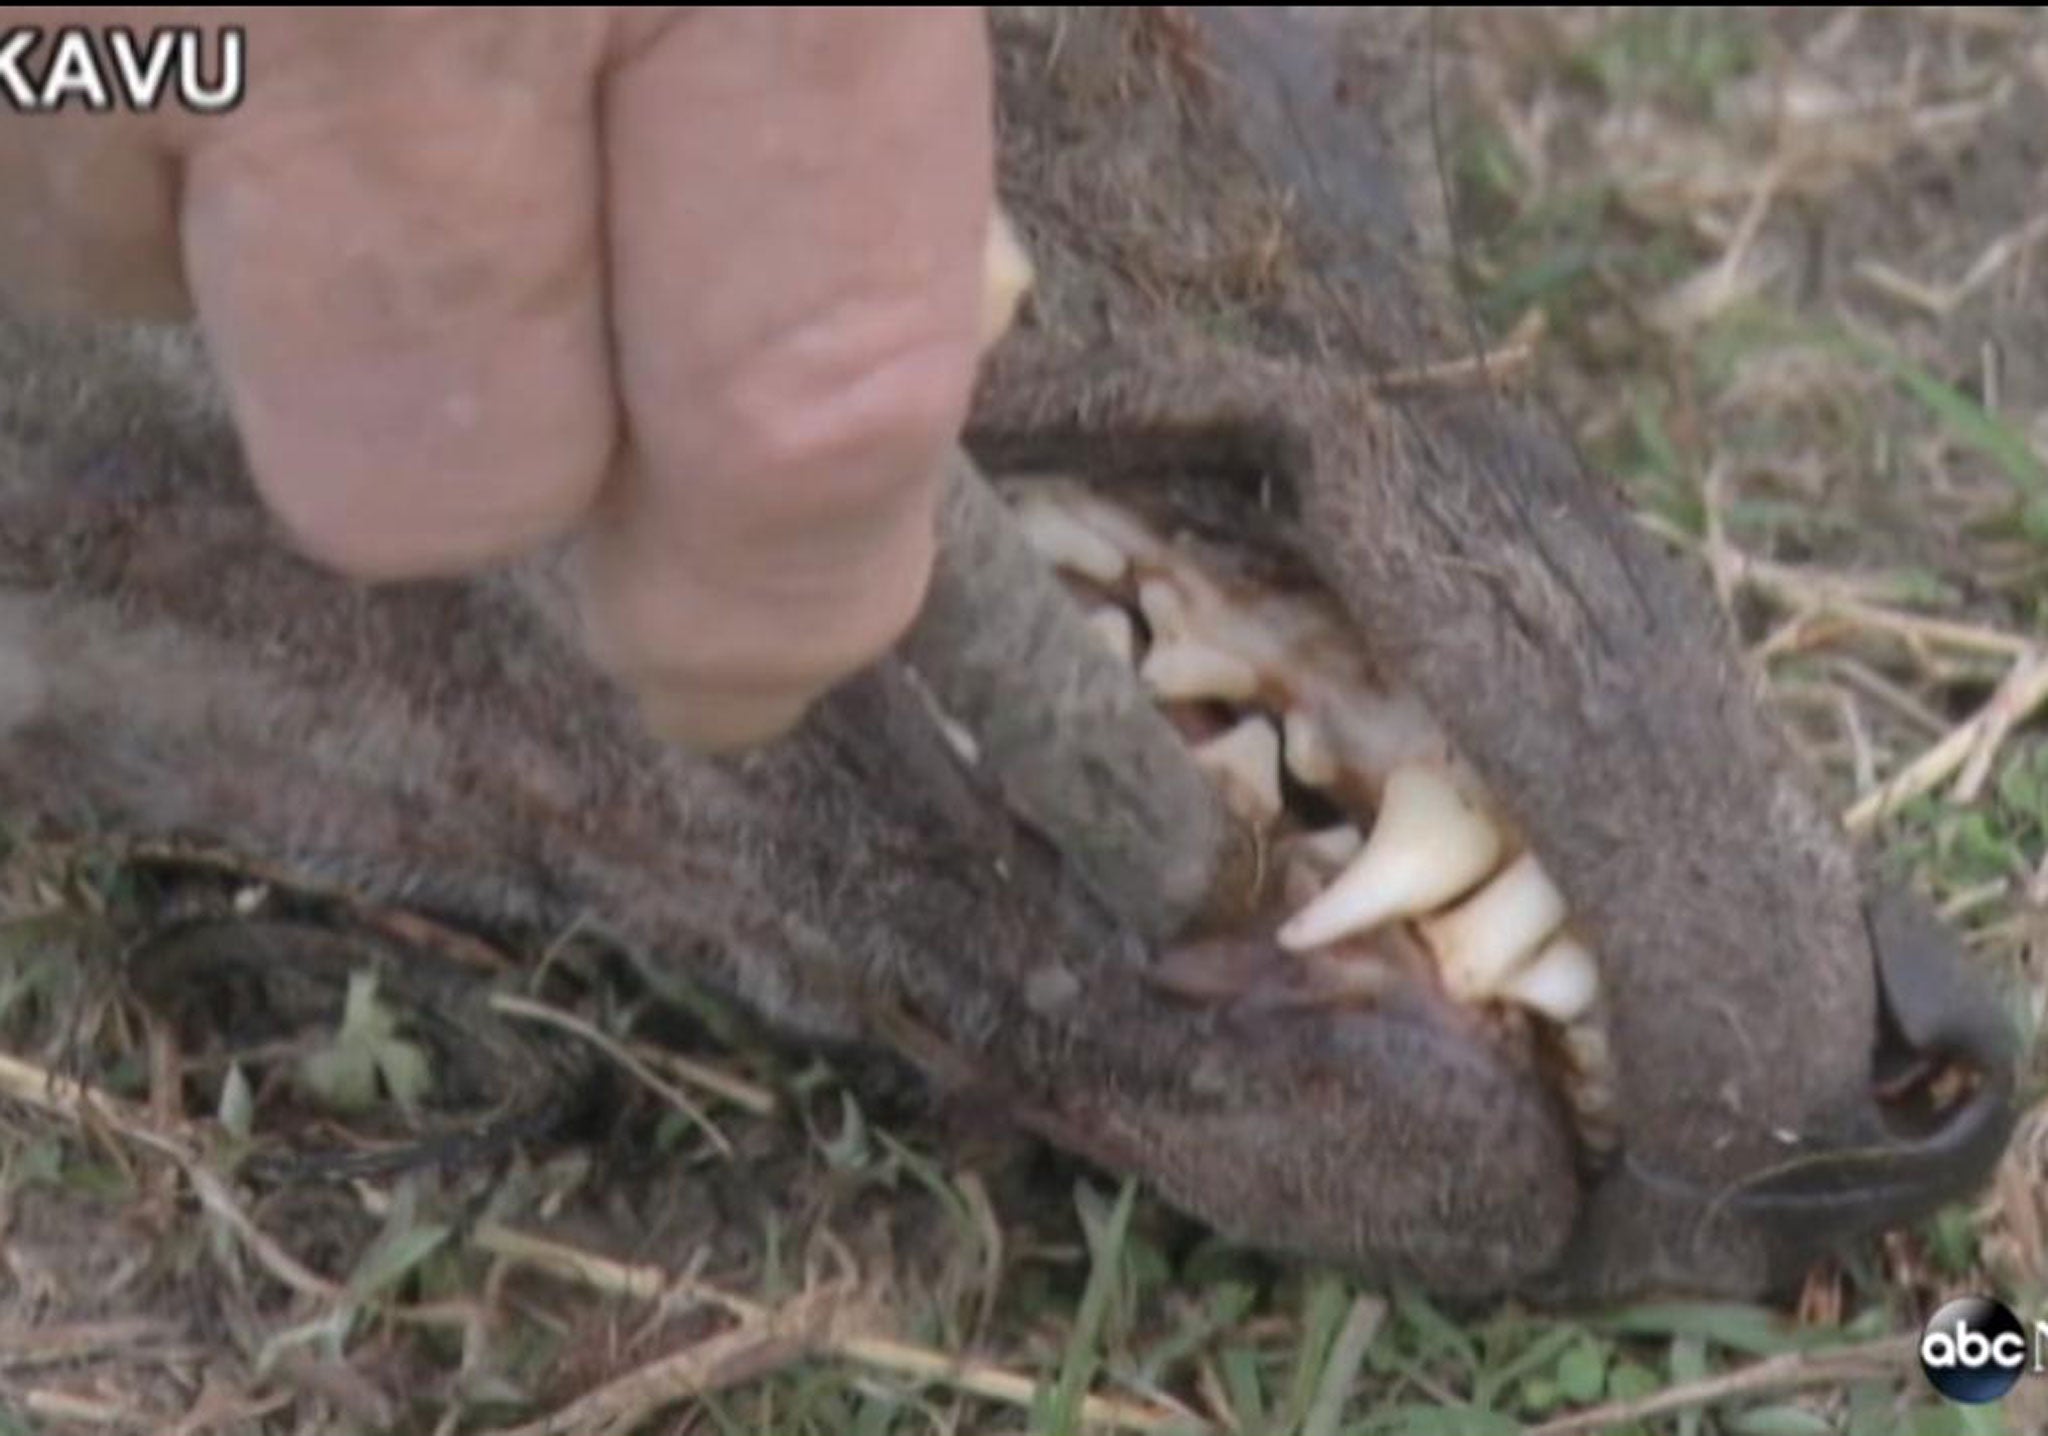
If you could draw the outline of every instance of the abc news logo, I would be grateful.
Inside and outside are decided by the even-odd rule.
[[[2022,1323],[2012,1311],[1995,1300],[1967,1296],[1950,1302],[1936,1312],[1924,1328],[1918,1350],[1924,1374],[1937,1392],[1952,1401],[1975,1405],[2003,1398],[2029,1369],[2038,1374],[2048,1369],[2048,1320],[2036,1320],[2031,1345]]]

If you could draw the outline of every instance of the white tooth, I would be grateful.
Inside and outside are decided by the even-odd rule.
[[[1551,936],[1567,915],[1563,898],[1532,855],[1522,856],[1460,906],[1420,925],[1423,938],[1436,956],[1447,992],[1458,1000],[1476,1001],[1494,996],[1508,977]]]
[[[1279,779],[1280,739],[1271,722],[1260,716],[1249,717],[1224,734],[1199,745],[1193,752],[1196,763],[1220,782],[1230,806],[1240,817],[1263,824],[1278,816],[1282,808]]]
[[[1278,941],[1293,951],[1319,946],[1398,918],[1423,913],[1465,892],[1486,875],[1500,855],[1501,837],[1490,821],[1467,804],[1439,767],[1419,764],[1399,767],[1386,782],[1377,821],[1367,846],[1331,886],[1279,930]]]
[[[1186,601],[1175,585],[1165,580],[1155,578],[1143,581],[1138,588],[1138,604],[1156,640],[1187,638],[1190,630]]]
[[[1504,997],[1534,1010],[1562,1025],[1573,1021],[1589,1011],[1600,992],[1599,970],[1590,951],[1569,936],[1560,936],[1549,942],[1529,965],[1514,976],[1503,989]]]
[[[1019,501],[1014,512],[1028,542],[1047,562],[1108,586],[1121,580],[1128,568],[1128,558],[1115,543],[1066,511],[1063,507],[1043,497],[1029,496]]]
[[[1112,605],[1104,605],[1088,615],[1087,621],[1090,627],[1125,664],[1132,665],[1137,662],[1137,642],[1134,622],[1127,612]]]
[[[1288,770],[1299,782],[1311,788],[1326,788],[1334,784],[1339,774],[1339,768],[1327,736],[1320,722],[1306,710],[1292,709],[1284,715],[1284,752]]]
[[[1252,666],[1234,655],[1199,642],[1179,640],[1157,643],[1149,650],[1139,670],[1140,678],[1165,700],[1225,699],[1246,700],[1254,696],[1259,686],[1259,676]]]

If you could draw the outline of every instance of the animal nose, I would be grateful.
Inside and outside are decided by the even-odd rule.
[[[2006,1147],[2016,1116],[2014,1098],[2019,1049],[2015,1031],[1986,985],[1969,969],[1950,933],[1913,899],[1889,893],[1865,905],[1865,920],[1876,970],[1880,1018],[1867,1106],[1833,1128],[1834,1143],[1828,1149],[1799,1155],[1737,1186],[1725,1200],[1730,1215],[1764,1224],[1778,1241],[1802,1247],[1915,1219],[1942,1203],[1966,1195],[1984,1181]]]
[[[1630,1296],[1661,1288],[1753,1295],[1759,1289],[1786,1289],[1829,1247],[1914,1220],[1979,1188],[2002,1155],[2016,1121],[2015,1092],[2020,1054],[2016,1031],[1979,975],[1971,971],[1949,932],[1916,902],[1893,894],[1867,902],[1864,911],[1880,1004],[1870,1081],[1851,1110],[1816,1113],[1802,1141],[1769,1166],[1712,1188],[1653,1169],[1627,1153],[1588,1198],[1575,1246],[1542,1292],[1561,1301]]]

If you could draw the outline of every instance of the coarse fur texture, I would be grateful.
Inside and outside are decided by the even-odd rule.
[[[1413,118],[1383,31],[1233,14],[1033,12],[997,17],[1005,200],[1040,269],[1029,311],[989,364],[968,445],[989,470],[1061,465],[1167,505],[1286,571],[1312,570],[1342,603],[1370,657],[1427,699],[1546,861],[1603,956],[1624,1100],[1619,1158],[1590,1166],[1530,1056],[1401,1007],[1273,1011],[1170,1000],[1145,975],[1153,953],[1228,873],[1227,833],[1106,664],[1074,656],[1081,628],[1035,587],[1012,679],[1053,707],[1005,734],[983,654],[949,667],[987,626],[952,627],[947,573],[905,653],[844,688],[791,739],[745,757],[702,761],[661,746],[579,652],[553,555],[477,581],[356,589],[292,554],[255,501],[198,347],[187,335],[6,325],[0,337],[0,795],[14,812],[150,835],[200,834],[318,877],[485,925],[596,919],[653,975],[687,969],[800,1031],[895,1044],[940,1080],[981,1092],[1054,1140],[1156,1185],[1227,1232],[1456,1292],[1751,1291],[1791,1274],[1816,1240],[1907,1217],[1977,1181],[2004,1140],[2009,1059],[1982,1024],[1927,1016],[1981,1005],[1933,932],[1910,928],[1907,1035],[1944,1040],[1985,1071],[1981,1096],[1933,1133],[1892,1133],[1870,1096],[1881,996],[1857,865],[1763,714],[1701,585],[1652,547],[1544,422],[1483,385],[1409,386],[1401,374],[1470,346],[1415,253],[1406,204],[1415,182],[1385,134]],[[1158,780],[1105,799],[1136,770],[1102,765],[1116,751],[1151,753]],[[976,529],[969,500],[950,514],[949,563]],[[934,707],[988,750],[964,762]],[[1121,836],[1096,819],[1143,808],[1165,795]]]

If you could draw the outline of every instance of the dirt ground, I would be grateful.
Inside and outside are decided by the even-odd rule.
[[[1447,1313],[1417,1295],[1254,1256],[969,1111],[949,1109],[884,1058],[784,1045],[705,994],[660,1007],[619,979],[613,956],[586,934],[531,934],[509,957],[402,915],[360,912],[343,895],[290,893],[235,865],[81,845],[11,848],[0,891],[0,1433],[202,1433],[1215,1431],[1333,1433],[1654,1432],[1677,1436],[2048,1431],[2048,1384],[1975,1413],[1933,1399],[1911,1355],[1918,1321],[1950,1294],[1995,1290],[2020,1312],[2048,1311],[2048,1108],[2035,1107],[1985,1199],[1811,1274],[1795,1310],[1667,1304],[1557,1318],[1512,1307]],[[1775,701],[1859,831],[1961,924],[2030,1032],[2048,995],[2039,942],[2048,911],[2048,425],[2048,17],[2036,10],[1570,11],[1442,13],[1439,142],[1460,275],[1498,373],[1543,395],[1656,531],[1711,572]],[[243,1032],[252,1002],[231,983],[153,1017],[117,977],[168,959],[146,940],[165,920],[231,912],[362,933],[326,1000],[280,1031]],[[456,967],[543,969],[504,1006],[434,1028],[395,1019],[419,993],[373,954],[395,934]],[[594,1067],[595,1096],[563,1141],[519,1141],[543,1083],[468,1080],[466,1060],[513,1045],[522,1071]],[[442,1151],[483,1127],[504,1138],[441,1167],[400,1172],[373,1159],[426,1130]],[[333,1010],[348,974],[377,969],[383,978]]]

